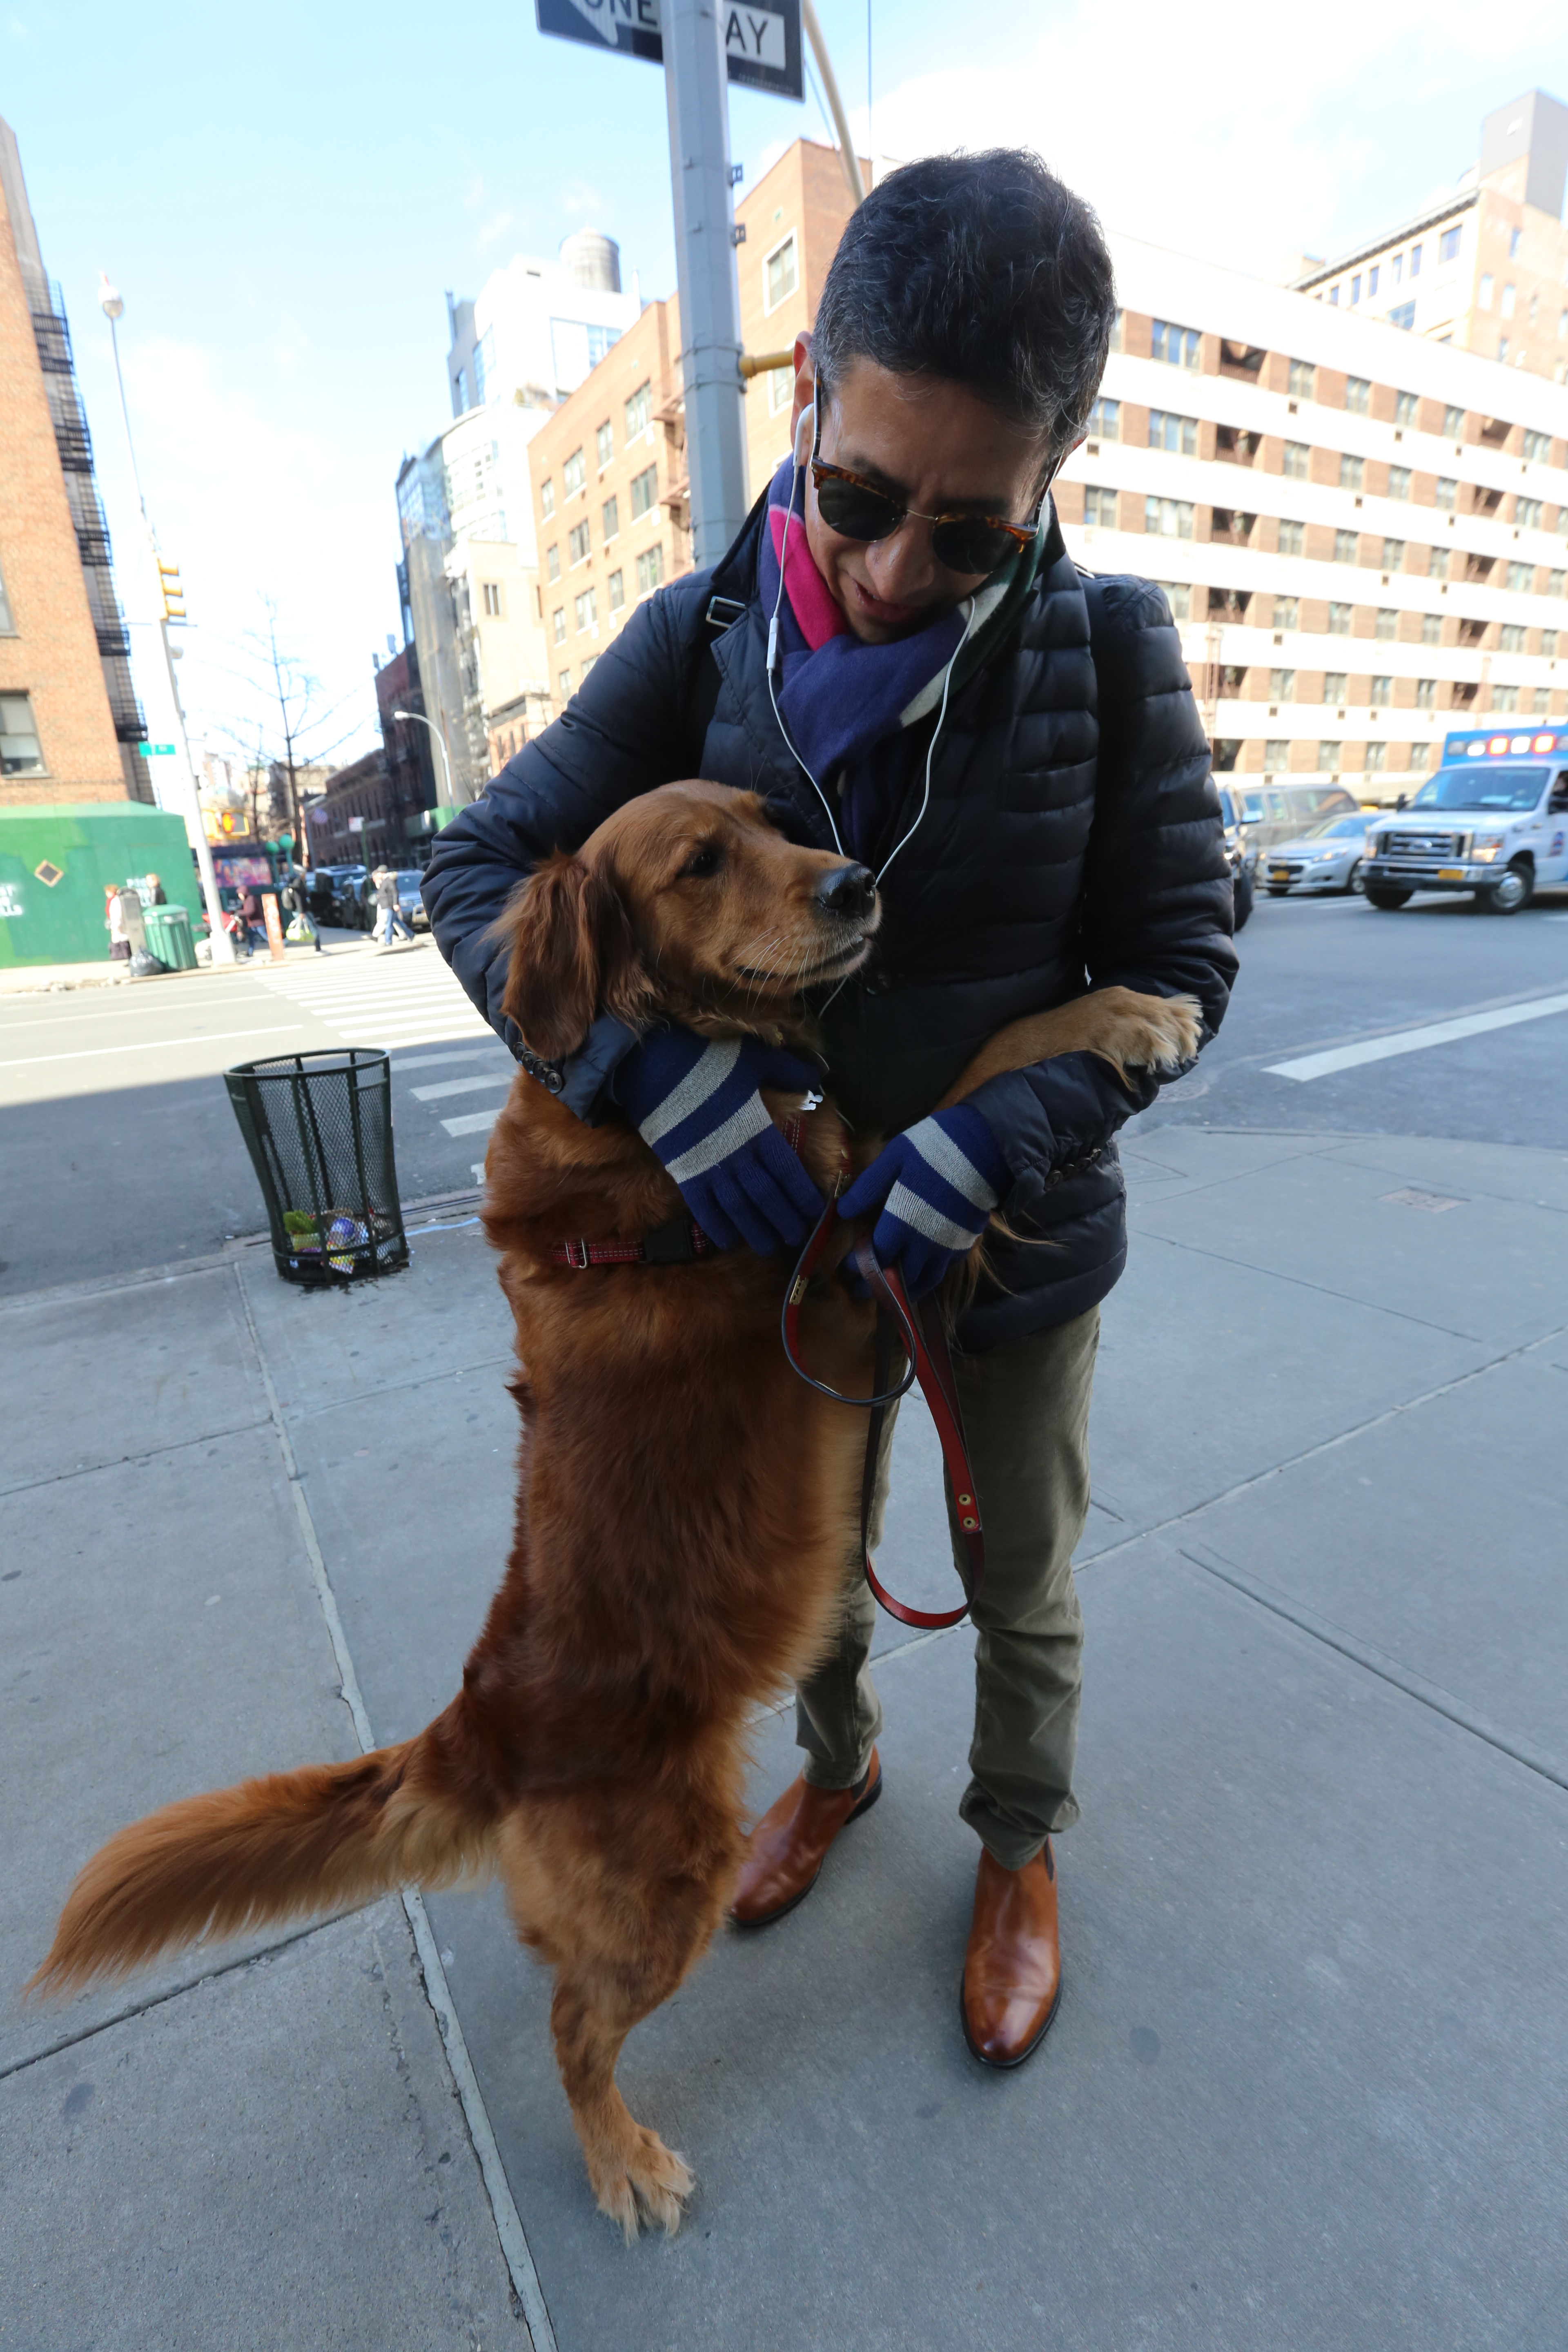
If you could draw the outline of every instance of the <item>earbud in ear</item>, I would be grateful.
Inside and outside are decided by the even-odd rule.
[[[814,427],[816,404],[814,400],[802,413],[795,428],[794,450],[795,461],[797,466],[802,462],[801,448],[801,436],[804,430]]]

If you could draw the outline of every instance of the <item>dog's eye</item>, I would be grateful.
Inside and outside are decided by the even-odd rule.
[[[718,871],[721,861],[719,848],[707,844],[695,851],[682,870],[683,878],[708,878]]]

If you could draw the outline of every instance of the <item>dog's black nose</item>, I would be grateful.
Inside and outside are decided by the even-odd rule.
[[[858,864],[848,864],[825,876],[816,891],[817,903],[825,911],[842,918],[854,919],[868,914],[875,903],[877,892],[874,877],[867,867]]]

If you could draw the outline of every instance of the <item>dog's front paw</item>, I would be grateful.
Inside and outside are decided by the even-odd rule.
[[[621,2227],[628,2243],[636,2242],[641,2227],[661,2227],[671,2236],[679,2230],[686,2201],[694,2188],[694,2177],[681,2157],[668,2149],[655,2132],[636,2126],[636,2145],[595,2171],[593,2185],[600,2210]]]
[[[1128,1067],[1175,1068],[1196,1056],[1202,1034],[1202,1012],[1195,999],[1184,995],[1163,1000],[1142,995],[1135,1000],[1137,1010],[1119,1010],[1115,1015],[1110,1046],[1112,1056]]]

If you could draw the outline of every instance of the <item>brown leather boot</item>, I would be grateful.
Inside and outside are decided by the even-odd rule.
[[[821,1790],[799,1776],[758,1822],[752,1832],[729,1916],[740,1927],[758,1927],[783,1916],[805,1898],[817,1880],[827,1851],[841,1829],[875,1804],[882,1786],[878,1752],[873,1748],[865,1777],[854,1787],[841,1790]]]
[[[978,1870],[973,1919],[961,1991],[961,2016],[969,2050],[984,2063],[1002,2070],[1018,2066],[1032,2054],[1055,2018],[1061,1990],[1056,1879],[1049,1840],[1039,1853],[1019,1870],[1007,1870],[983,1848]]]

